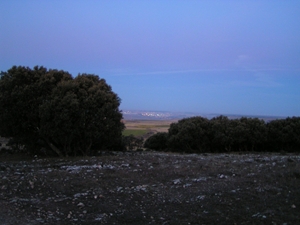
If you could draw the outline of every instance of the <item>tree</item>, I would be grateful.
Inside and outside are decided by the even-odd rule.
[[[165,132],[158,132],[147,139],[144,144],[144,147],[149,149],[158,150],[165,150],[167,148],[168,134]]]
[[[15,142],[25,145],[25,149],[29,150],[34,154],[36,149],[40,147],[39,134],[40,123],[39,114],[39,106],[49,99],[53,87],[63,80],[68,80],[72,79],[71,75],[65,71],[51,70],[48,71],[46,68],[37,66],[32,69],[28,67],[14,66],[6,72],[1,72],[0,87],[0,132],[1,136],[13,137]]]
[[[201,117],[192,117],[185,119],[179,120],[178,123],[172,123],[170,126],[168,138],[168,144],[167,142],[168,148],[176,151],[191,152],[202,152],[210,150],[210,135],[209,131],[211,126],[208,119]]]
[[[215,117],[210,120],[211,126],[211,132],[212,140],[211,151],[215,151],[219,152],[220,151],[222,152],[227,151],[231,151],[233,146],[233,141],[234,139],[231,134],[232,132],[232,120],[229,120],[229,118],[225,116],[221,115],[222,116]]]
[[[300,147],[300,117],[293,117],[291,118],[289,117],[285,119],[280,119],[274,120],[267,124],[268,134],[268,141],[267,139],[268,146],[270,151],[299,151]]]
[[[1,136],[9,136],[19,140],[28,150],[38,153],[42,147],[53,150],[57,154],[61,156],[72,155],[88,155],[93,154],[92,147],[102,148],[112,146],[107,142],[116,139],[121,142],[121,135],[124,125],[121,121],[122,115],[118,108],[120,104],[120,99],[112,90],[105,80],[101,79],[97,76],[88,74],[82,74],[73,79],[69,72],[54,70],[48,70],[43,67],[35,67],[31,69],[27,67],[17,67],[15,66],[6,72],[1,72],[0,89],[0,132]]]

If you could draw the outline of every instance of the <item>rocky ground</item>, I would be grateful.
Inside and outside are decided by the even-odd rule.
[[[105,153],[100,157],[84,158],[43,159],[11,158],[0,156],[0,218],[1,224],[17,224],[21,225],[42,224],[184,224],[276,224],[284,225],[293,224],[300,224],[300,155],[292,154],[207,154],[191,155],[149,152]]]

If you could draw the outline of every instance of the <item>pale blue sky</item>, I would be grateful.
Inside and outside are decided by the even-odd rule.
[[[122,100],[121,110],[133,109],[150,110],[182,111],[206,113],[288,116],[300,116],[300,1],[252,0],[221,1],[179,0],[100,0],[96,1],[56,0],[47,1],[33,0],[14,0],[12,1],[0,1],[0,70],[5,71],[14,65],[30,66],[40,65],[50,68],[67,70],[75,76],[79,73],[94,73],[105,79]]]

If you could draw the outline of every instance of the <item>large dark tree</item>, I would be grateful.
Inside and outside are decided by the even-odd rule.
[[[13,137],[14,141],[23,145],[28,151],[35,152],[35,150],[41,147],[41,145],[39,134],[40,127],[39,106],[49,100],[53,88],[60,82],[64,80],[71,80],[72,78],[70,74],[64,71],[52,70],[47,70],[46,68],[37,66],[32,69],[25,67],[18,67],[14,66],[6,72],[1,72],[0,87],[0,136]]]
[[[27,67],[17,67],[15,66],[6,72],[1,72],[0,89],[0,135],[14,138],[22,144],[30,151],[38,152],[42,147],[53,150],[57,154],[61,156],[78,154],[83,155],[88,155],[93,154],[92,147],[98,148],[111,147],[111,143],[121,142],[121,135],[124,125],[121,121],[122,115],[118,108],[120,104],[120,99],[112,90],[105,80],[93,75],[85,74],[79,75],[73,79],[71,75],[65,71],[49,70],[43,67],[35,67],[31,69]]]

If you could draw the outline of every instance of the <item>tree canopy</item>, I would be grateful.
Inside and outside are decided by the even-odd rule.
[[[46,68],[37,66],[32,69],[27,67],[18,66],[14,66],[6,72],[1,72],[0,87],[0,135],[13,138],[24,146],[28,151],[37,153],[42,149],[50,149],[57,154],[61,156],[72,155],[90,155],[94,154],[96,149],[109,149],[120,145],[124,124],[121,122],[122,118],[122,114],[118,107],[121,101],[104,79],[100,79],[98,76],[89,74],[80,74],[74,78],[67,71],[47,69]]]
[[[300,117],[296,117],[274,120],[268,123],[257,118],[249,118],[243,117],[239,119],[230,119],[225,116],[218,116],[209,120],[202,117],[193,117],[180,120],[176,123],[171,123],[168,133],[161,134],[161,133],[151,136],[146,142],[144,147],[156,150],[169,150],[179,152],[194,152],[198,153],[205,152],[229,152],[233,151],[238,152],[244,151],[245,152],[254,151],[258,152],[265,151],[271,152],[286,151],[299,152],[300,146]]]

